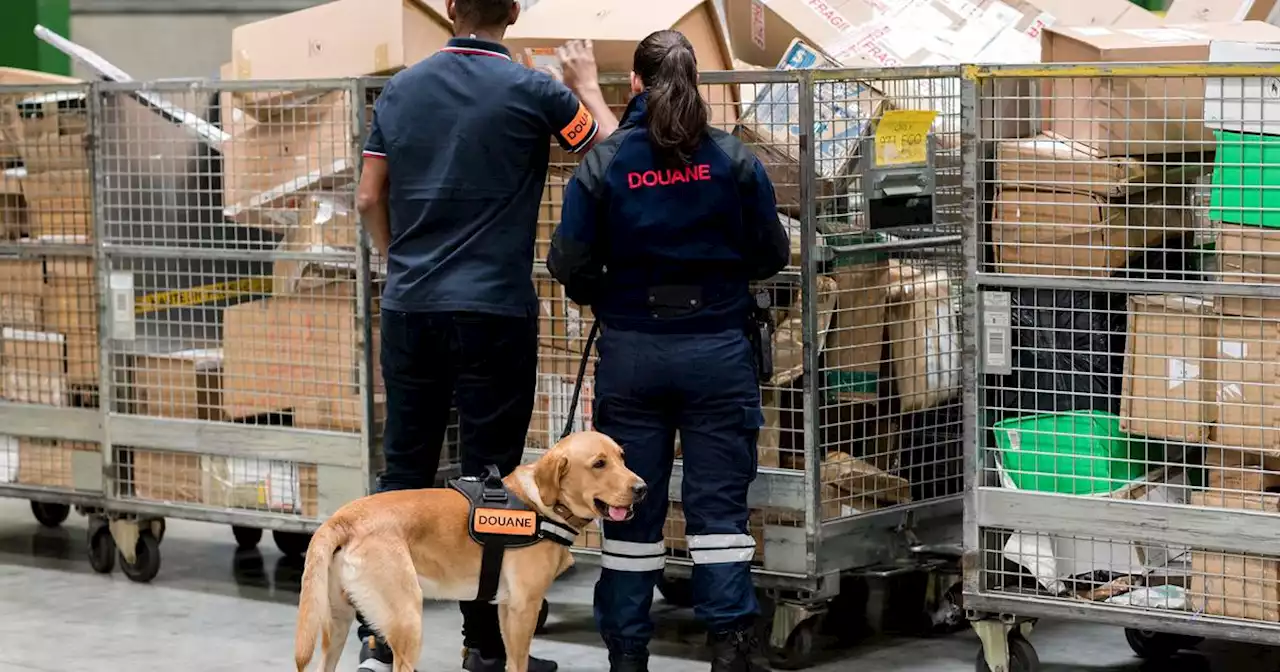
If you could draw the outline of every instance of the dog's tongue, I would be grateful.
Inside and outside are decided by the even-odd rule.
[[[609,519],[616,522],[623,521],[626,519],[628,512],[625,507],[610,506],[608,510],[608,515]]]

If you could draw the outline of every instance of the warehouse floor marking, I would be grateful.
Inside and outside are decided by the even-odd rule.
[[[174,290],[150,294],[139,297],[135,306],[135,315],[143,315],[179,307],[187,307],[219,302],[250,295],[263,295],[270,294],[272,290],[272,277],[258,276],[178,290]]]

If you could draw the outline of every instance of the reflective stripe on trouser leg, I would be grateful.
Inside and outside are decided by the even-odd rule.
[[[621,572],[646,572],[662,570],[665,564],[665,546],[663,541],[644,543],[621,541],[604,538],[602,545],[602,553],[601,564],[603,569]]]
[[[688,535],[686,539],[692,560],[695,565],[705,565],[750,562],[754,556],[756,548],[755,541],[750,535],[733,533],[729,534],[712,534]]]

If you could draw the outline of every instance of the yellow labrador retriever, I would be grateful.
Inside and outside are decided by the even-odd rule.
[[[469,536],[470,501],[460,493],[449,489],[389,491],[347,503],[319,528],[309,545],[302,582],[295,642],[296,670],[303,672],[313,657],[318,632],[321,636],[324,672],[335,671],[357,607],[393,650],[396,672],[412,672],[421,650],[422,598],[465,601],[477,598],[483,547]],[[540,515],[577,529],[593,519],[627,520],[646,487],[641,479],[625,467],[621,448],[606,435],[582,431],[560,441],[535,463],[521,466],[503,481],[508,490]],[[530,646],[544,595],[556,577],[573,564],[567,548],[551,540],[507,550],[502,561],[497,596],[502,636],[506,646],[508,672],[526,672]]]

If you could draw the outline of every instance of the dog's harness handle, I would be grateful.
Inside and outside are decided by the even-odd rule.
[[[592,349],[600,328],[600,321],[594,321],[588,335],[580,362],[565,426],[559,438],[562,440],[573,433],[576,413],[587,369],[591,356]]]

